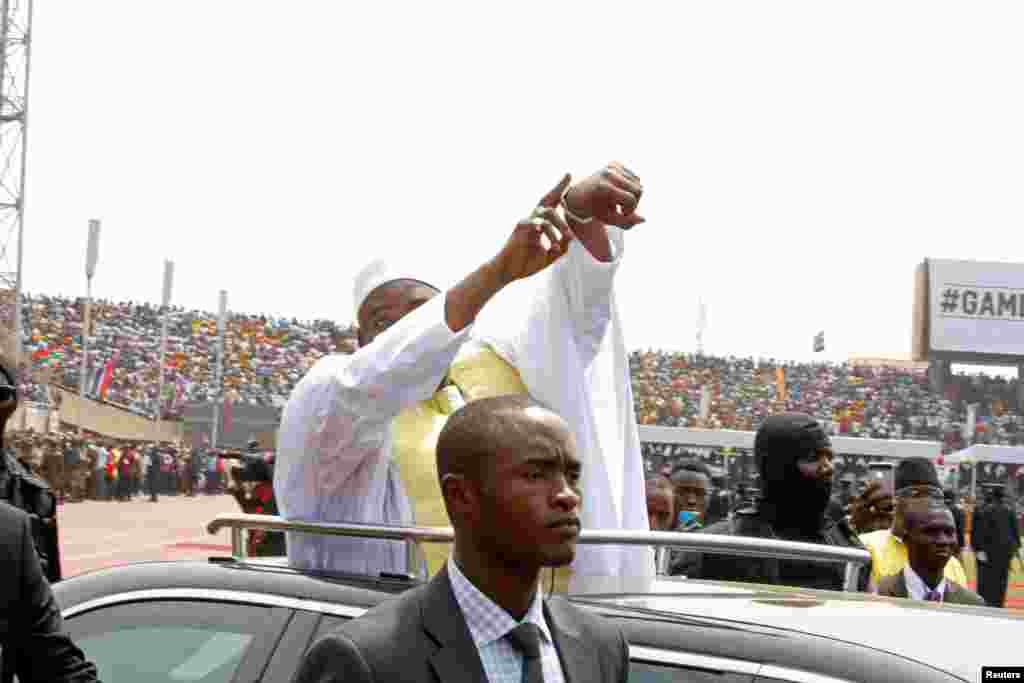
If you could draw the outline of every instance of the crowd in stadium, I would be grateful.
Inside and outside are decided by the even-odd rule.
[[[232,314],[228,316],[224,354],[224,389],[229,401],[264,406],[282,406],[293,386],[316,359],[344,345],[353,334],[326,321],[303,322],[263,315]],[[162,320],[159,307],[147,303],[99,301],[92,302],[92,333],[90,337],[90,368],[86,380],[87,393],[143,415],[152,416],[156,409]],[[29,297],[29,304],[23,308],[27,352],[31,354],[35,381],[29,381],[25,396],[30,400],[46,401],[39,378],[49,377],[52,381],[76,389],[80,386],[84,303],[81,299],[40,295]],[[217,356],[217,316],[211,312],[171,307],[169,311],[162,410],[164,417],[179,417],[184,404],[210,401]]]
[[[956,375],[942,396],[932,391],[925,371],[828,363],[797,363],[650,350],[630,354],[634,398],[640,424],[755,430],[766,415],[783,409],[811,414],[831,426],[835,434],[878,438],[940,440],[948,450],[960,449],[967,404],[979,402],[975,443],[1018,445],[1023,416],[1017,403],[1017,381],[982,375]],[[233,313],[228,315],[224,359],[224,388],[229,401],[260,406],[282,406],[296,382],[320,356],[336,351],[351,352],[356,347],[353,329],[322,320],[308,322],[253,314]],[[153,416],[157,397],[161,318],[159,308],[150,303],[97,301],[92,304],[91,366],[86,381],[87,393],[142,415]],[[27,352],[31,354],[33,371],[24,388],[26,399],[45,403],[44,378],[77,390],[80,380],[84,300],[37,294],[23,310]],[[217,319],[212,312],[171,307],[169,314],[162,415],[177,418],[186,404],[211,400],[217,353]]]
[[[663,351],[634,352],[630,358],[637,415],[640,424],[755,430],[767,415],[783,411],[807,413],[830,425],[834,434],[889,439],[909,439],[943,441],[948,451],[963,447],[963,425],[969,403],[978,403],[974,442],[996,445],[1018,445],[1023,421],[1017,401],[1017,381],[982,375],[955,375],[942,396],[933,392],[925,370],[831,364],[790,363],[767,359],[720,357]]]

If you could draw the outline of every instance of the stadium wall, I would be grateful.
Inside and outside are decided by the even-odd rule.
[[[81,428],[115,438],[175,442],[179,442],[184,434],[181,422],[171,421],[154,421],[112,405],[82,398],[76,393],[55,386],[53,390],[59,409],[59,421],[75,428]]]

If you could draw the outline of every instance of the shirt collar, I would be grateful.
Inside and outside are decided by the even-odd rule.
[[[502,638],[521,623],[531,623],[537,626],[546,641],[551,644],[552,638],[544,617],[542,593],[539,586],[535,594],[534,599],[522,621],[517,621],[506,611],[478,589],[462,572],[453,558],[449,557],[447,567],[453,592],[465,618],[471,634],[477,647],[483,647]]]
[[[912,568],[908,563],[903,567],[903,572],[907,587],[909,598],[916,600],[924,600],[926,594],[931,591],[924,581]],[[934,589],[944,598],[947,589],[946,580],[944,577]]]

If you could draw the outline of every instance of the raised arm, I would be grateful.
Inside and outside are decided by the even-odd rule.
[[[279,438],[275,483],[284,516],[305,518],[312,517],[321,497],[335,491],[369,458],[380,457],[382,427],[405,408],[429,397],[436,391],[482,308],[506,285],[539,272],[558,260],[568,242],[567,229],[559,234],[556,216],[536,214],[519,222],[496,256],[490,259],[441,296],[434,297],[394,323],[351,356],[333,355],[320,360],[294,390],[283,413]],[[561,195],[571,179],[567,174],[549,194]]]
[[[565,258],[518,292],[518,297],[501,298],[498,308],[503,314],[490,316],[477,336],[494,346],[512,364],[520,367],[531,354],[530,346],[568,343],[586,366],[598,352],[615,318],[613,284],[624,250],[623,232],[646,221],[635,212],[643,190],[638,178],[620,163],[615,162],[571,187],[564,197],[547,196],[541,200],[541,206],[553,207],[561,203],[565,210],[567,231],[574,238],[567,246]]]

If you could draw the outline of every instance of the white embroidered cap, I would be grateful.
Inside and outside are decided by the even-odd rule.
[[[440,288],[422,279],[411,275],[411,269],[397,267],[381,258],[371,262],[358,273],[355,279],[353,294],[353,320],[358,322],[358,312],[363,304],[373,291],[386,284],[398,280],[415,280],[435,289]]]

